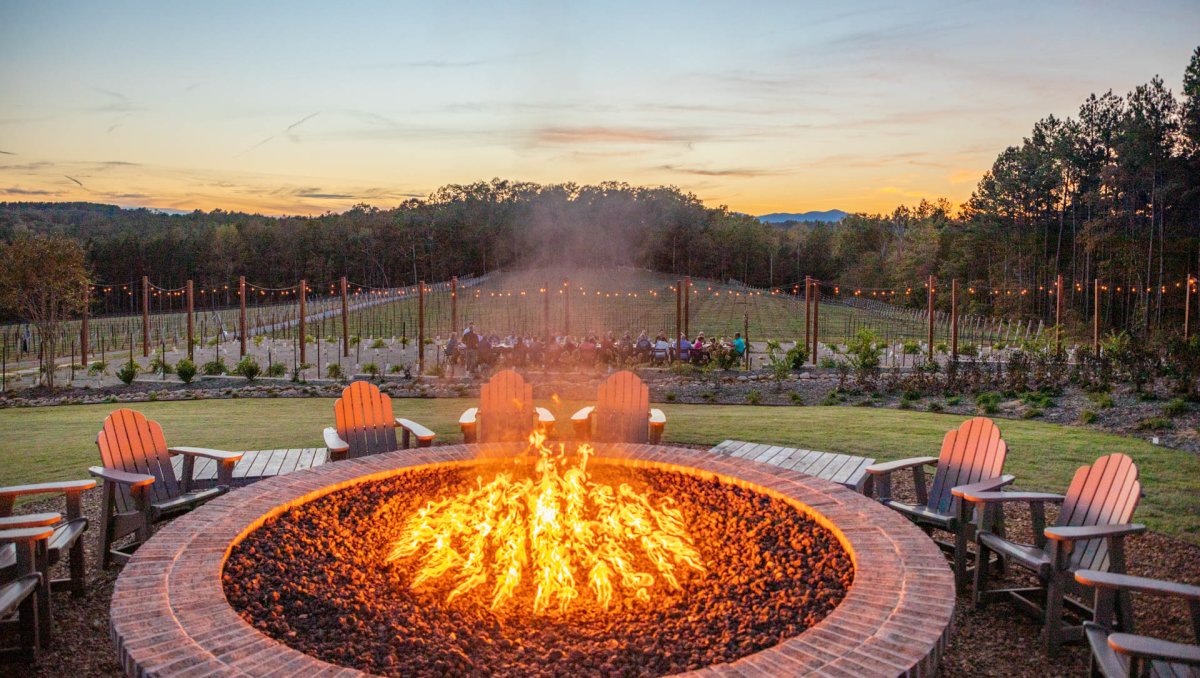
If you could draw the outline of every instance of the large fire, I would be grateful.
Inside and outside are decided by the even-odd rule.
[[[647,602],[657,574],[674,589],[681,588],[675,572],[680,565],[704,573],[705,567],[686,530],[681,513],[668,495],[653,505],[647,497],[623,483],[617,488],[593,481],[586,467],[593,448],[580,444],[576,465],[568,465],[563,445],[555,452],[545,444],[545,436],[536,431],[530,438],[530,448],[538,454],[533,477],[514,481],[512,474],[500,473],[486,485],[480,477],[475,489],[430,503],[411,517],[400,538],[394,543],[388,561],[420,555],[419,568],[413,586],[448,576],[456,583],[446,602],[490,583],[492,610],[512,599],[523,578],[537,586],[532,609],[539,614],[554,604],[563,612],[581,597],[582,580],[598,604],[607,610],[617,592]],[[656,572],[639,571],[635,554],[639,550]]]

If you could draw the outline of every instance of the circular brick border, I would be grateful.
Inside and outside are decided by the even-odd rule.
[[[481,458],[515,454],[524,445],[457,445],[390,453],[335,463],[260,481],[219,498],[169,524],[137,551],[117,580],[110,610],[111,635],[121,663],[129,676],[364,676],[360,671],[323,662],[269,638],[245,622],[226,601],[220,574],[232,546],[273,516],[293,506],[360,482],[385,478],[412,467],[436,464],[466,464]],[[934,674],[949,635],[955,600],[953,577],[941,552],[925,534],[893,511],[833,483],[767,465],[695,450],[657,446],[597,444],[597,455],[611,463],[656,467],[719,479],[786,500],[835,533],[855,563],[855,581],[841,604],[817,625],[777,645],[728,664],[714,665],[693,673],[697,677],[813,674],[859,678],[870,676],[922,676]]]

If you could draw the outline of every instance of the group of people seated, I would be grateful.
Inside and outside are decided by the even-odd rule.
[[[451,336],[445,344],[445,354],[450,367],[463,366],[469,371],[501,365],[523,367],[623,366],[642,364],[661,365],[678,362],[704,365],[711,361],[714,350],[734,351],[738,357],[745,355],[746,343],[739,332],[732,341],[708,340],[701,331],[692,342],[685,333],[676,341],[669,340],[667,333],[661,331],[651,340],[647,332],[642,331],[635,340],[628,332],[618,338],[614,332],[586,334],[582,337],[556,336],[550,339],[516,334],[505,336],[479,333],[472,322],[459,336]]]

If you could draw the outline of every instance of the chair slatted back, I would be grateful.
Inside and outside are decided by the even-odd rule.
[[[348,459],[398,450],[395,422],[390,397],[382,392],[374,385],[365,381],[357,381],[348,385],[334,405],[338,435],[349,444]]]
[[[157,480],[149,488],[150,502],[164,501],[180,496],[181,488],[175,475],[161,426],[138,412],[123,408],[112,412],[105,420],[102,428],[96,437],[103,467],[127,472],[154,476]],[[119,511],[123,512],[137,510],[131,495],[126,486],[118,485],[115,500]]]
[[[1061,526],[1090,526],[1124,524],[1131,520],[1141,495],[1141,485],[1137,466],[1128,455],[1116,453],[1099,458],[1090,466],[1085,466],[1078,469],[1067,491],[1057,524]],[[1077,543],[1072,554],[1071,569],[1089,569],[1107,571],[1109,567],[1107,543],[1103,538]]]
[[[994,422],[984,417],[975,417],[964,422],[958,429],[949,431],[945,436],[928,498],[928,508],[947,514],[957,513],[959,499],[951,494],[952,488],[1001,476],[1007,452],[1007,446]]]
[[[600,385],[594,412],[594,439],[603,442],[617,442],[648,443],[649,414],[649,394],[647,385],[634,373],[623,370],[612,375]]]
[[[478,415],[478,441],[482,443],[497,442],[524,442],[535,428],[535,414],[533,402],[532,385],[527,383],[518,373],[512,370],[498,371],[481,390],[481,400]]]

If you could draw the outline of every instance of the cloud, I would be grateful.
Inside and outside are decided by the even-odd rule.
[[[310,114],[287,126],[282,132],[268,136],[256,144],[234,156],[235,158],[241,157],[273,140],[279,134],[285,134],[292,142],[299,142],[299,137],[291,133],[293,130],[321,113],[319,111]]]
[[[694,142],[700,135],[694,132],[686,134],[675,130],[627,127],[586,126],[584,127],[546,127],[533,130],[532,136],[535,141],[545,144],[627,143],[638,144],[653,144],[664,143],[673,144]]]
[[[7,155],[16,155],[16,153],[0,150],[0,154]]]
[[[55,191],[28,189],[24,189],[17,187],[7,187],[9,188],[0,189],[0,193],[15,195],[40,196],[54,196],[61,195],[61,192]]]
[[[732,168],[714,169],[681,167],[667,164],[658,166],[657,169],[683,174],[712,177],[726,177],[751,178],[765,176],[774,176],[789,173],[785,171],[756,168]]]

